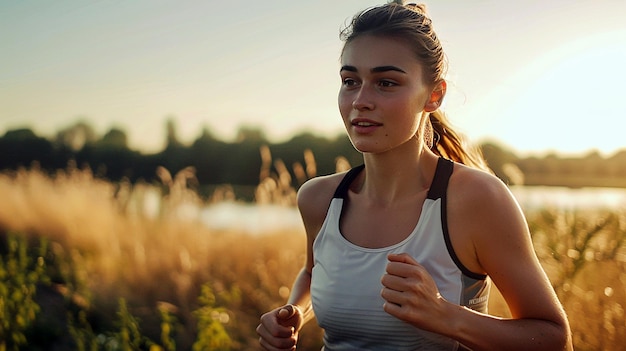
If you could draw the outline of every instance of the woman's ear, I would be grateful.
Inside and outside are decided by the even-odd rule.
[[[432,91],[426,104],[425,105],[424,110],[427,112],[432,112],[438,109],[441,105],[446,92],[447,86],[446,80],[442,80],[438,81]]]

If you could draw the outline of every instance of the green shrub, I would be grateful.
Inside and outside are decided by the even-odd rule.
[[[48,283],[44,258],[47,246],[47,242],[44,238],[40,239],[39,249],[33,253],[34,257],[29,256],[27,238],[21,235],[9,234],[6,238],[6,252],[0,258],[0,350],[19,350],[19,346],[27,344],[25,332],[35,320],[40,308],[35,300],[35,296],[38,284]]]

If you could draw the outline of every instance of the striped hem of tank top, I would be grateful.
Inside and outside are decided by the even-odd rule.
[[[466,267],[462,263],[455,252],[450,239],[447,217],[447,190],[449,181],[454,169],[454,162],[443,157],[439,157],[432,183],[426,198],[433,200],[441,199],[441,222],[445,243],[449,254],[453,261],[463,274],[471,278],[478,280],[484,280],[488,277],[483,274],[479,274],[471,271]],[[350,185],[366,166],[362,164],[349,170],[335,190],[333,198],[345,199]]]

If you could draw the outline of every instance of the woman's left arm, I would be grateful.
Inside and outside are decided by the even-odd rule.
[[[503,296],[512,315],[512,319],[494,319],[475,314],[468,315],[454,306],[451,307],[452,313],[459,315],[460,319],[450,319],[459,321],[453,331],[464,344],[473,349],[516,350],[572,350],[570,329],[565,313],[548,278],[536,256],[526,220],[520,207],[507,187],[498,179],[490,175],[475,173],[463,168],[458,175],[463,176],[462,170],[468,172],[466,179],[461,178],[457,185],[468,192],[467,196],[461,197],[456,204],[451,199],[450,206],[460,206],[456,208],[449,208],[451,215],[458,214],[456,219],[457,227],[449,230],[466,230],[470,236],[478,265],[488,274]],[[451,194],[455,193],[455,188],[451,188]],[[451,187],[456,186],[451,180]]]
[[[456,339],[464,345],[474,350],[572,350],[571,335],[566,315],[550,283],[535,254],[525,218],[517,203],[505,185],[495,178],[473,174],[466,180],[462,178],[449,187],[448,220],[450,232],[461,231],[471,239],[461,246],[462,258],[473,257],[473,264],[489,275],[504,297],[512,315],[510,320],[483,314],[449,302],[439,295],[435,283],[424,268],[407,255],[392,255],[383,280],[383,296],[386,300],[385,311],[418,327]],[[412,298],[407,298],[406,292],[412,294]]]

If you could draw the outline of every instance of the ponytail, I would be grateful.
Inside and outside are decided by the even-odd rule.
[[[432,151],[437,155],[468,166],[491,172],[485,161],[479,148],[471,147],[466,144],[464,138],[453,130],[444,113],[440,109],[429,114],[429,121],[427,121],[425,138]]]

